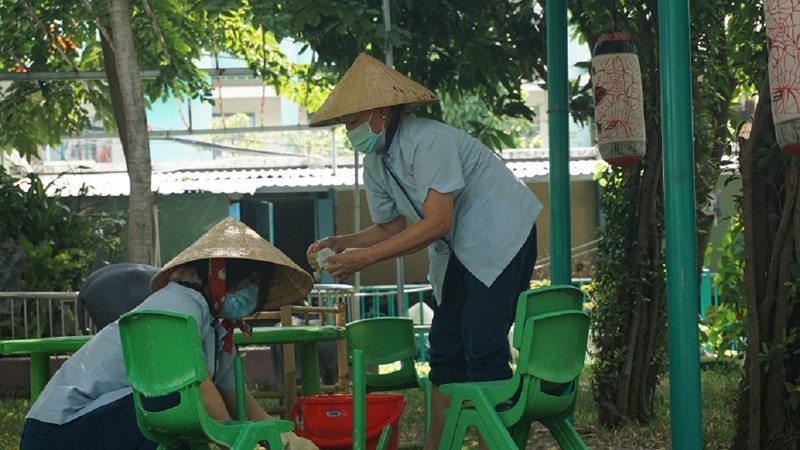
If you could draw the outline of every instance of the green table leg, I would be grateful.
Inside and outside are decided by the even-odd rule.
[[[31,404],[35,401],[41,393],[49,379],[49,365],[50,353],[31,353],[30,360],[30,392]]]
[[[318,354],[318,342],[305,342],[300,344],[301,387],[301,392],[303,396],[318,395],[321,393],[320,373]]]

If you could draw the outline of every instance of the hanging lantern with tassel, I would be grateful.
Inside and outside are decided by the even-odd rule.
[[[591,75],[594,88],[594,98],[595,108],[594,113],[599,151],[602,158],[611,165],[626,167],[633,165],[640,161],[645,153],[645,126],[643,106],[643,94],[641,74],[635,46],[627,34],[620,32],[613,32],[601,36],[594,48],[591,66]]]
[[[800,48],[797,43],[800,38],[800,4],[795,0],[766,0],[764,3],[767,39],[769,49],[768,64],[768,72],[772,101],[772,111],[777,140],[782,150],[790,154],[800,156]]]

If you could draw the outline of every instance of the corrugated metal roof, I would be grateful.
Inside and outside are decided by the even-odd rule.
[[[199,192],[229,194],[242,194],[314,191],[352,189],[354,185],[354,170],[352,166],[341,166],[334,171],[331,167],[309,168],[269,168],[202,170],[189,169],[154,172],[152,176],[152,190],[163,195]],[[39,175],[45,184],[52,183],[51,190],[59,189],[62,196],[79,196],[85,186],[87,196],[129,196],[129,178],[127,172],[74,172],[59,175],[47,174]],[[511,161],[506,164],[519,178],[526,182],[547,182],[549,173],[549,161]],[[595,174],[598,164],[603,164],[600,159],[570,160],[570,174],[573,179],[589,179]],[[359,184],[363,186],[362,172],[358,171]]]

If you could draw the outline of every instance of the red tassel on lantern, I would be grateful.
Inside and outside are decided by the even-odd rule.
[[[641,74],[635,46],[627,34],[620,32],[613,32],[601,36],[595,46],[591,67],[591,75],[594,88],[594,96],[595,108],[594,113],[599,151],[602,158],[610,164],[621,167],[628,167],[640,161],[645,153],[645,128]]]
[[[772,110],[777,140],[783,151],[800,157],[800,57],[798,43],[800,36],[800,4],[795,0],[766,0],[764,4],[769,52],[768,72],[772,99]]]

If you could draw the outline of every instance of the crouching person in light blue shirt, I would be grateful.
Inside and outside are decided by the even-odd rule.
[[[449,398],[439,392],[438,385],[455,382],[501,380],[511,377],[507,336],[512,323],[519,293],[528,289],[537,253],[535,221],[543,206],[533,193],[482,143],[462,131],[433,120],[418,118],[408,113],[409,109],[438,101],[438,97],[429,90],[365,54],[361,54],[344,75],[321,108],[312,116],[311,127],[344,123],[352,148],[364,154],[364,181],[373,225],[357,233],[326,238],[310,244],[307,255],[311,263],[321,249],[330,248],[337,254],[327,257],[326,270],[334,277],[345,278],[377,262],[411,253],[427,247],[430,261],[430,279],[437,303],[430,333],[431,422],[425,449],[437,448]]]
[[[203,402],[211,418],[222,421],[230,420],[236,413],[233,331],[243,317],[257,311],[290,303],[306,296],[312,287],[311,276],[242,222],[228,216],[168,263],[153,278],[150,283],[152,294],[137,309],[172,311],[194,316],[199,328],[208,377],[201,387]],[[126,377],[118,325],[116,320],[101,330],[56,372],[28,413],[20,444],[20,450],[58,450],[156,449],[156,444],[146,440],[138,428],[131,389]],[[267,420],[271,419],[250,394],[246,393],[246,411],[249,420]],[[149,399],[148,409],[155,410],[172,406],[173,398]],[[296,436],[286,436],[286,440],[297,440]]]

